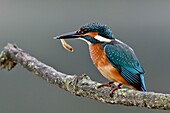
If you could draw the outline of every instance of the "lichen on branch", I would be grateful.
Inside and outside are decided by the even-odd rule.
[[[14,68],[16,64],[19,64],[29,71],[38,76],[42,78],[51,84],[57,85],[61,88],[62,88],[71,93],[77,96],[85,97],[97,100],[105,103],[114,104],[119,104],[129,106],[147,107],[148,108],[153,109],[170,110],[170,94],[166,94],[150,92],[144,92],[136,91],[128,89],[120,89],[116,91],[113,93],[113,97],[110,97],[109,94],[110,88],[106,87],[105,87],[98,89],[97,86],[101,84],[97,82],[92,80],[91,80],[89,76],[85,75],[79,75],[81,76],[75,75],[70,75],[62,73],[47,65],[39,61],[34,57],[30,55],[15,45],[13,44],[7,44],[4,48],[0,54],[0,68],[2,69],[6,68],[10,70]]]

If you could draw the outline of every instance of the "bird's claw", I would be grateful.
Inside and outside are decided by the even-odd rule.
[[[111,84],[113,84],[113,82],[109,82],[109,83],[102,84],[96,87],[98,88],[98,89],[105,86],[107,87],[111,87]]]
[[[109,94],[111,98],[112,96],[113,98],[113,94],[116,90],[121,89],[122,84],[120,84],[117,86],[112,88]]]
[[[113,93],[117,90],[121,88],[115,87],[111,89],[110,94],[109,92],[110,97],[113,97]]]

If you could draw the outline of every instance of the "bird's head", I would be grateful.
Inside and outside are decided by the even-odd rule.
[[[64,34],[54,37],[54,39],[69,39],[73,38],[76,39],[80,39],[84,40],[89,44],[93,44],[106,42],[110,42],[115,39],[113,34],[112,33],[111,29],[106,25],[98,23],[89,23],[91,24],[87,24],[81,27],[76,31],[71,32]]]

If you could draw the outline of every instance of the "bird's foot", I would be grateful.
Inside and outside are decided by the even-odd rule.
[[[122,84],[118,83],[120,84],[116,85],[116,87],[113,87],[110,92],[110,97],[113,97],[113,94],[116,90],[121,89]]]
[[[103,86],[110,87],[111,87],[111,83],[112,84],[115,82],[110,82],[108,83],[102,84],[97,87],[98,88],[105,87]]]

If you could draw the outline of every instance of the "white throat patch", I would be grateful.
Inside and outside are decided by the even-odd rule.
[[[113,40],[105,38],[99,35],[96,35],[94,38],[102,42],[111,42]]]
[[[90,44],[92,43],[83,38],[77,38],[86,42],[87,42],[88,45],[92,45]]]

